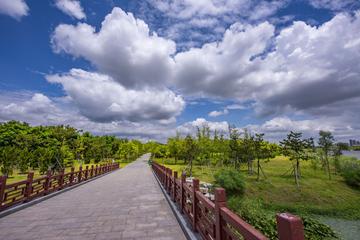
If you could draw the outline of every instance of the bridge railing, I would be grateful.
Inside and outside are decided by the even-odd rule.
[[[40,197],[59,190],[78,184],[82,182],[120,168],[119,163],[92,165],[90,169],[88,165],[84,170],[81,166],[77,172],[72,167],[70,172],[65,173],[64,170],[53,176],[49,170],[46,175],[35,179],[33,178],[34,174],[33,172],[29,172],[26,180],[21,181],[9,184],[6,184],[7,178],[6,176],[0,176],[0,212],[14,205],[30,201],[35,198]]]
[[[235,240],[239,239],[252,240],[263,240],[268,238],[233,212],[227,207],[226,194],[224,188],[215,188],[215,200],[214,202],[205,197],[199,188],[199,180],[194,178],[191,184],[186,183],[186,177],[183,173],[178,179],[178,173],[162,165],[152,162],[152,168],[157,177],[164,188],[178,207],[181,213],[185,215],[187,219],[190,223],[193,231],[198,232],[203,240]],[[304,240],[304,235],[303,224],[301,218],[288,213],[276,214],[278,236],[279,240]]]

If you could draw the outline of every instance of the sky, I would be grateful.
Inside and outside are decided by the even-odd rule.
[[[280,141],[290,130],[303,132],[305,136],[316,136],[320,130],[332,131],[338,141],[360,139],[360,0],[223,0],[145,0],[141,1],[107,0],[0,0],[0,121],[16,120],[28,122],[33,125],[69,125],[98,135],[109,134],[122,137],[165,142],[167,138],[179,133],[183,135],[195,133],[196,127],[209,126],[211,130],[227,133],[229,125],[255,133],[265,133],[265,138],[271,141]]]

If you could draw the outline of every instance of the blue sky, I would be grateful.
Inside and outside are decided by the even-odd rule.
[[[289,130],[303,131],[305,135],[314,136],[320,130],[331,130],[340,141],[358,137],[360,132],[359,116],[360,84],[360,3],[356,0],[300,0],[254,1],[242,0],[234,1],[214,0],[204,1],[186,0],[161,1],[157,0],[137,1],[93,0],[84,1],[70,0],[0,0],[0,121],[19,120],[35,124],[68,124],[98,134],[113,134],[119,136],[163,141],[177,131],[185,135],[192,132],[197,126],[208,125],[211,129],[226,132],[228,124],[234,124],[240,128],[247,128],[254,132],[264,132],[267,139],[276,141],[284,137]]]

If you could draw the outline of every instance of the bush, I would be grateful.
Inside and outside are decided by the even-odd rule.
[[[350,186],[360,188],[360,161],[358,160],[350,160],[352,161],[348,161],[344,162],[342,167],[341,168],[341,174],[344,178],[345,182]]]
[[[276,221],[275,212],[265,209],[263,204],[260,200],[241,199],[237,197],[231,197],[228,202],[231,209],[237,213],[240,217],[253,226],[271,240],[277,240],[277,225]],[[321,223],[313,218],[305,216],[300,216],[304,222],[305,239],[311,240],[330,239],[338,239],[338,237],[334,231],[330,227],[326,225]]]
[[[218,172],[214,175],[215,181],[215,186],[219,186],[225,189],[227,194],[230,195],[236,194],[241,196],[244,192],[245,188],[245,183],[243,177],[241,173],[233,169],[223,169]]]

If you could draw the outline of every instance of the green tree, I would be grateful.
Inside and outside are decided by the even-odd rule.
[[[334,137],[333,137],[331,132],[327,131],[320,131],[319,134],[319,138],[318,143],[321,148],[324,155],[324,164],[328,173],[329,179],[331,179],[331,173],[330,169],[329,156],[331,152],[332,148],[334,144]]]
[[[195,160],[198,154],[198,146],[194,140],[190,135],[187,135],[185,139],[184,146],[184,154],[185,160],[186,158],[190,165],[190,176],[192,176],[193,164],[194,158]]]
[[[284,155],[289,157],[290,161],[294,162],[293,163],[293,172],[296,184],[299,186],[299,180],[301,176],[300,165],[300,161],[303,160],[308,160],[309,156],[308,149],[311,148],[312,143],[312,139],[301,139],[303,133],[299,132],[295,132],[291,131],[284,140],[280,141],[280,145],[282,148],[282,152]]]

